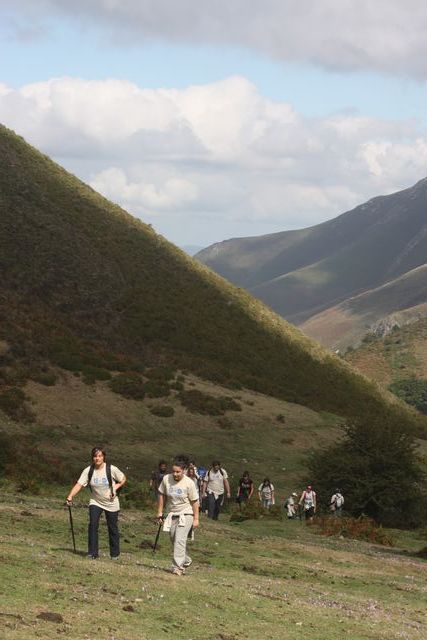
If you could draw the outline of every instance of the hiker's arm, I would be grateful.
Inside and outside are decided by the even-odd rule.
[[[241,488],[239,483],[236,496],[238,498],[240,495],[240,490]]]
[[[83,485],[82,485],[77,482],[73,487],[69,493],[66,499],[66,501],[71,503],[74,497],[83,487]]]
[[[229,485],[228,479],[224,478],[224,486],[226,490],[227,499],[231,497],[230,487],[230,483]]]
[[[125,475],[123,473],[123,477],[121,481],[114,484],[114,493],[118,493],[116,492],[126,483],[127,479]]]
[[[202,498],[206,496],[206,492],[208,484],[208,481],[206,480],[203,481],[202,490]]]
[[[191,500],[191,504],[193,512],[193,528],[197,528],[199,525],[199,499],[192,501]]]
[[[254,487],[252,483],[248,497],[248,500],[250,500],[252,496],[254,491]]]
[[[163,512],[165,504],[165,498],[164,494],[160,493],[159,492],[158,498],[157,515],[157,519],[161,519],[163,516]]]

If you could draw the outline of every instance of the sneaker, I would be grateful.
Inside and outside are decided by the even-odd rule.
[[[191,558],[187,558],[189,559],[185,562],[184,562],[183,566],[184,568],[188,568],[192,563],[192,559]]]
[[[99,557],[98,555],[94,555],[88,554],[87,557],[87,559],[94,560],[98,559]]]
[[[119,558],[119,556],[110,556],[110,559],[113,560],[117,561]]]
[[[178,568],[180,567],[174,567],[172,570],[172,574],[175,575],[179,576],[183,575],[184,571],[185,570]]]

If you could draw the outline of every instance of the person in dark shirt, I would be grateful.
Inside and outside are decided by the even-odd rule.
[[[250,476],[248,471],[245,471],[239,481],[236,498],[236,501],[239,503],[240,507],[245,503],[249,501],[253,493],[254,489],[253,482]]]
[[[167,462],[164,460],[160,460],[158,464],[158,468],[152,472],[149,484],[150,488],[154,493],[157,501],[158,495],[158,490],[161,483],[163,479],[167,472]]]

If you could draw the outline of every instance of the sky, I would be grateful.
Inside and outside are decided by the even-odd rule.
[[[371,198],[406,188],[427,175],[427,4],[419,0],[179,0],[0,0],[0,121],[96,189],[180,246],[205,246],[232,237],[253,236],[309,226],[334,217]]]

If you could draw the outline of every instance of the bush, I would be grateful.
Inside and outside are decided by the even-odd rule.
[[[155,380],[160,381],[166,383],[173,379],[175,375],[174,370],[169,367],[163,366],[152,368],[147,370],[144,375],[151,380]]]
[[[279,414],[276,416],[276,420],[281,423],[285,423],[285,418],[283,414]]]
[[[274,505],[268,509],[264,508],[259,500],[253,498],[250,501],[243,504],[241,509],[237,507],[233,508],[230,517],[230,522],[242,522],[246,520],[268,519],[273,520],[282,520],[283,516],[280,505]]]
[[[413,436],[402,431],[400,422],[390,414],[382,419],[376,418],[353,421],[344,427],[344,439],[326,449],[315,451],[309,459],[308,464],[311,473],[306,482],[314,485],[316,492],[328,502],[336,486],[340,488],[346,500],[346,509],[354,517],[365,515],[384,525],[407,528],[421,525],[427,520],[426,501],[421,488],[424,475],[420,465]]]
[[[112,391],[125,397],[131,399],[142,400],[145,396],[144,384],[140,375],[135,373],[129,372],[131,373],[122,373],[118,374],[112,378],[109,384]]]
[[[98,380],[111,380],[111,375],[109,371],[105,369],[89,365],[84,365],[82,369],[83,379],[84,384],[94,384]]]
[[[366,541],[391,547],[394,546],[394,542],[388,533],[382,527],[377,525],[371,518],[365,517],[353,518],[349,517],[345,518],[340,518],[328,516],[315,518],[314,524],[317,528],[317,533],[328,536],[341,536],[348,538]]]
[[[32,376],[32,379],[39,384],[41,384],[47,386],[53,386],[57,383],[58,377],[55,373],[51,372],[40,372]]]
[[[413,378],[403,379],[393,382],[388,389],[398,397],[417,409],[423,414],[427,415],[427,380]]]
[[[181,402],[190,412],[205,415],[221,416],[228,410],[240,411],[242,410],[241,405],[231,398],[229,397],[216,397],[202,392],[196,389],[186,391],[182,391],[179,396]]]
[[[3,391],[0,395],[0,408],[3,412],[14,420],[26,422],[33,422],[35,418],[34,413],[27,407],[26,402],[27,397],[21,388],[14,387]]]
[[[157,398],[166,397],[170,395],[170,387],[166,384],[160,381],[154,380],[149,380],[145,384],[145,390],[148,397],[153,398]]]
[[[155,406],[150,409],[150,413],[156,416],[168,418],[173,416],[175,412],[173,407],[169,405],[158,405],[160,406]]]

